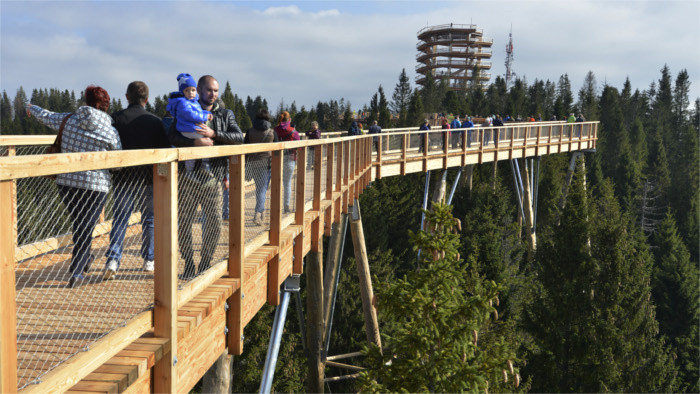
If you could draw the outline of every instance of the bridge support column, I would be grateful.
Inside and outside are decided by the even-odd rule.
[[[536,235],[534,231],[533,196],[531,193],[530,180],[527,164],[527,159],[523,159],[523,165],[521,169],[522,173],[523,191],[524,216],[526,228],[526,234],[528,242],[528,254],[531,261],[534,257],[534,252],[536,249]]]
[[[331,237],[332,242],[329,247],[328,259],[329,259],[324,275],[323,285],[324,295],[323,301],[324,301],[323,313],[325,325],[325,338],[324,350],[326,354],[329,348],[337,291],[344,248],[347,231],[348,214],[344,213],[341,216],[341,221],[336,226],[336,238]]]
[[[381,349],[381,340],[378,323],[376,309],[373,303],[374,296],[373,291],[363,229],[360,210],[359,202],[356,198],[353,205],[351,225],[350,225],[359,280],[367,339],[370,344],[375,344]]]
[[[323,393],[324,367],[323,347],[324,323],[323,319],[324,297],[322,261],[322,253],[315,251],[310,251],[306,257],[306,267],[305,271],[307,283],[307,291],[306,308],[307,312],[306,329],[307,364],[309,373],[306,388],[307,392],[319,393]]]

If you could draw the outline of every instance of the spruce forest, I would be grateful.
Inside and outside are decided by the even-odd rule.
[[[381,127],[417,127],[428,112],[476,116],[492,114],[564,119],[571,111],[600,122],[597,150],[578,161],[569,191],[564,194],[569,154],[542,156],[538,198],[537,251],[529,256],[523,228],[518,222],[518,203],[508,163],[490,164],[475,165],[472,185],[460,181],[452,205],[434,204],[426,214],[427,231],[419,230],[425,174],[379,179],[361,195],[364,231],[374,285],[383,349],[366,345],[360,292],[349,230],[346,240],[328,355],[364,351],[351,364],[367,368],[355,379],[326,383],[328,392],[386,391],[437,392],[700,392],[699,226],[700,214],[700,98],[689,98],[690,77],[684,69],[673,76],[668,66],[662,67],[659,79],[639,89],[628,80],[620,87],[600,84],[590,71],[578,92],[573,92],[567,74],[554,81],[516,79],[511,87],[499,76],[488,87],[463,93],[448,90],[444,81],[428,79],[424,87],[413,88],[403,69],[390,99],[381,85],[366,106],[353,108],[345,98],[319,103],[312,108],[282,103],[270,112],[290,111],[299,132],[307,131],[315,119],[324,131],[348,130],[354,111],[369,113],[367,124],[376,119]],[[20,87],[12,100],[4,90],[0,103],[0,131],[5,135],[53,133],[24,113],[27,102],[55,111],[68,113],[85,101],[79,93],[51,88],[26,92]],[[266,305],[245,330],[245,354],[232,360],[232,390],[236,393],[258,391],[275,309]],[[306,390],[307,363],[297,314],[289,311],[273,385],[275,391],[302,392]],[[242,129],[247,131],[256,110],[269,104],[262,96],[241,98],[226,81],[220,96],[225,106],[233,110]],[[151,97],[147,110],[164,117],[167,95]],[[338,376],[350,372],[328,367],[325,376]],[[113,99],[111,111],[122,109],[121,101]],[[433,173],[431,191],[441,176]],[[453,170],[446,176],[450,186],[455,175]]]

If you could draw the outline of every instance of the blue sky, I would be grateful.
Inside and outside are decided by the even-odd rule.
[[[113,97],[123,98],[127,83],[141,79],[151,87],[151,96],[164,94],[176,89],[176,76],[182,72],[215,75],[223,85],[228,80],[235,93],[243,97],[261,95],[275,108],[280,101],[310,106],[318,101],[345,98],[356,108],[368,103],[380,83],[390,96],[403,67],[414,80],[416,32],[427,25],[450,23],[475,23],[494,41],[491,76],[504,74],[504,50],[511,24],[514,32],[515,73],[531,82],[536,78],[556,81],[562,73],[568,73],[576,92],[589,69],[593,71],[600,87],[604,82],[620,87],[628,75],[634,88],[644,89],[660,76],[662,65],[668,64],[674,77],[683,67],[691,74],[691,99],[700,96],[700,1],[459,1],[235,1],[231,2],[135,1],[30,1],[0,1],[0,87],[13,96],[20,85],[30,92],[34,88],[55,88],[79,91],[91,83],[103,85]]]

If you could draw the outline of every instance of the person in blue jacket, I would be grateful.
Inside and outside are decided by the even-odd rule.
[[[166,110],[176,119],[176,129],[184,136],[191,139],[198,139],[204,137],[198,132],[200,129],[199,124],[212,120],[212,116],[211,112],[203,110],[199,103],[196,89],[197,87],[195,80],[190,74],[182,73],[177,76],[179,91],[170,94]]]

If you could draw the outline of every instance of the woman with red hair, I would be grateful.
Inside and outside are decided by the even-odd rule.
[[[68,287],[78,287],[84,280],[83,272],[87,271],[92,258],[91,253],[92,234],[105,203],[111,182],[109,170],[91,170],[57,175],[56,180],[58,190],[71,218],[73,246]],[[45,125],[60,132],[60,149],[61,153],[121,150],[121,144],[118,133],[112,125],[112,118],[105,112],[109,109],[110,101],[109,94],[101,87],[90,85],[85,92],[86,105],[79,107],[74,113],[55,113],[31,104],[27,108],[28,117],[33,115]]]

